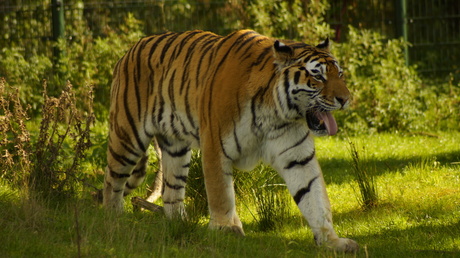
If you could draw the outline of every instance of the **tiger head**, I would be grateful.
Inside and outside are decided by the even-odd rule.
[[[345,83],[342,70],[337,61],[329,52],[329,40],[327,39],[315,47],[302,43],[286,41],[275,41],[273,47],[275,62],[279,75],[275,89],[275,96],[278,107],[286,119],[306,119],[308,126],[313,133],[319,136],[326,135],[334,135],[337,131],[337,124],[330,111],[332,111],[346,108],[349,104],[350,97],[350,93]]]

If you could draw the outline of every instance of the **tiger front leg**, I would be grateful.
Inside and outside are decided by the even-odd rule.
[[[331,209],[321,169],[316,158],[313,138],[307,132],[305,137],[301,132],[296,138],[294,134],[290,134],[290,139],[280,139],[268,144],[268,149],[272,150],[271,156],[272,165],[284,179],[290,192],[304,217],[305,217],[313,233],[317,245],[331,248],[337,251],[348,252],[355,252],[360,248],[354,240],[338,237],[333,227]],[[300,141],[297,139],[304,139]]]
[[[330,203],[327,194],[323,177],[318,164],[316,158],[312,158],[309,170],[303,170],[298,168],[291,171],[284,171],[283,176],[290,192],[303,215],[307,220],[309,225],[313,232],[315,239],[317,245],[331,248],[337,251],[346,252],[356,252],[359,248],[357,243],[350,239],[338,237],[333,227],[332,217]]]
[[[210,148],[202,148],[202,159],[206,190],[210,215],[210,222],[209,227],[212,229],[218,229],[232,231],[239,235],[245,236],[242,224],[238,216],[236,211],[234,187],[233,186],[233,170],[232,161],[227,158],[221,153]]]

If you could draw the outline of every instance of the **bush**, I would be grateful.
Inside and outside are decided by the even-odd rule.
[[[19,48],[4,48],[0,53],[0,76],[4,76],[10,85],[21,88],[21,103],[31,105],[30,114],[34,117],[40,113],[41,103],[41,92],[43,80],[47,80],[48,90],[48,95],[56,97],[61,94],[63,82],[69,80],[73,82],[75,94],[84,96],[87,85],[94,85],[95,112],[99,119],[106,120],[108,112],[110,89],[113,68],[115,64],[133,44],[142,37],[142,23],[129,14],[126,18],[125,24],[116,31],[106,27],[106,38],[96,37],[87,32],[87,26],[85,20],[81,17],[75,17],[74,32],[77,36],[68,41],[61,40],[56,44],[63,54],[58,63],[53,66],[52,58],[44,55],[34,55],[29,58],[25,56],[23,49]],[[80,108],[85,105],[80,103]],[[78,15],[83,16],[83,12]]]
[[[328,36],[332,35],[333,31],[328,24],[324,21],[324,17],[329,5],[327,1],[302,1],[298,0],[288,1],[280,1],[274,0],[270,1],[262,0],[248,1],[247,12],[245,15],[249,17],[248,26],[254,29],[258,32],[265,35],[275,37],[283,37],[294,40],[301,40],[307,43],[313,44],[318,43],[323,40]]]
[[[333,51],[341,62],[345,72],[347,83],[353,97],[351,108],[347,111],[336,113],[340,124],[350,133],[386,132],[391,131],[419,131],[458,130],[460,126],[457,115],[460,111],[460,85],[454,85],[452,81],[441,84],[422,80],[417,73],[414,66],[406,66],[403,51],[404,47],[407,43],[399,39],[388,40],[378,33],[366,30],[359,30],[349,26],[348,42],[335,45]]]
[[[94,38],[91,34],[87,34],[83,31],[78,32],[79,37],[69,42],[60,41],[58,45],[61,51],[65,53],[59,62],[57,75],[54,79],[54,84],[59,86],[59,82],[70,80],[76,85],[77,95],[81,87],[83,91],[86,85],[93,85],[94,89],[95,107],[95,111],[98,118],[105,120],[107,117],[107,112],[109,105],[109,99],[113,68],[117,62],[133,44],[139,40],[143,35],[141,31],[142,23],[134,18],[132,14],[128,14],[125,20],[125,24],[115,31],[110,28],[106,28],[106,35],[104,38],[98,37]],[[83,20],[80,30],[85,30],[86,28]]]
[[[422,104],[423,112],[423,116],[420,120],[427,128],[427,130],[436,130],[447,131],[452,130],[457,132],[460,128],[460,121],[459,117],[460,111],[460,82],[455,85],[452,77],[450,82],[439,85],[439,83],[433,83],[430,85],[424,85],[424,89],[420,92],[420,97]]]
[[[0,75],[4,75],[6,80],[3,83],[7,82],[15,87],[22,89],[19,93],[20,94],[19,98],[22,103],[27,103],[31,109],[37,111],[41,107],[42,91],[42,87],[43,79],[47,78],[52,72],[52,63],[50,59],[43,55],[34,55],[29,58],[24,57],[22,48],[14,47],[9,49],[7,48],[2,49],[0,53]]]
[[[387,40],[378,33],[366,30],[359,30],[349,27],[348,42],[335,46],[333,51],[338,57],[344,69],[347,82],[353,97],[351,110],[343,114],[337,113],[343,122],[342,123],[348,131],[357,132],[401,130],[403,131],[420,129],[423,125],[417,121],[423,115],[420,94],[422,82],[415,71],[414,67],[406,67],[403,55],[403,48],[406,43],[399,39]]]

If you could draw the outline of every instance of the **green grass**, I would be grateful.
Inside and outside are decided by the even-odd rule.
[[[336,231],[340,236],[355,239],[362,246],[357,257],[460,257],[460,163],[460,133],[441,133],[436,137],[387,134],[346,138],[336,137],[318,138],[316,142],[318,155],[324,174],[332,206]],[[2,240],[0,247],[0,257],[75,257],[80,255],[86,257],[326,257],[345,256],[314,246],[313,236],[293,203],[285,222],[274,230],[264,231],[257,222],[257,206],[246,195],[238,201],[238,209],[245,227],[247,237],[241,238],[229,233],[207,230],[208,217],[198,217],[188,222],[166,220],[162,214],[129,211],[119,216],[107,213],[89,197],[89,193],[83,193],[80,199],[57,205],[51,205],[27,195],[23,191],[13,190],[4,183],[0,183],[0,233]],[[353,176],[348,140],[359,146],[365,146],[367,158],[361,161],[375,167],[377,189],[379,200],[378,205],[370,209],[363,209],[360,204],[360,192]],[[142,188],[138,193],[146,192]]]

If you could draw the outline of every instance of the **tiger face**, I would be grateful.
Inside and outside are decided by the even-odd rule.
[[[314,134],[319,136],[326,135],[333,135],[337,133],[337,124],[331,112],[348,107],[350,98],[350,93],[346,86],[342,70],[337,61],[329,52],[329,41],[328,39],[315,47],[307,45],[291,45],[276,41],[274,45],[275,57],[281,76],[278,82],[277,93],[281,107],[285,112],[286,117],[292,119],[306,119],[308,125],[310,129]]]

